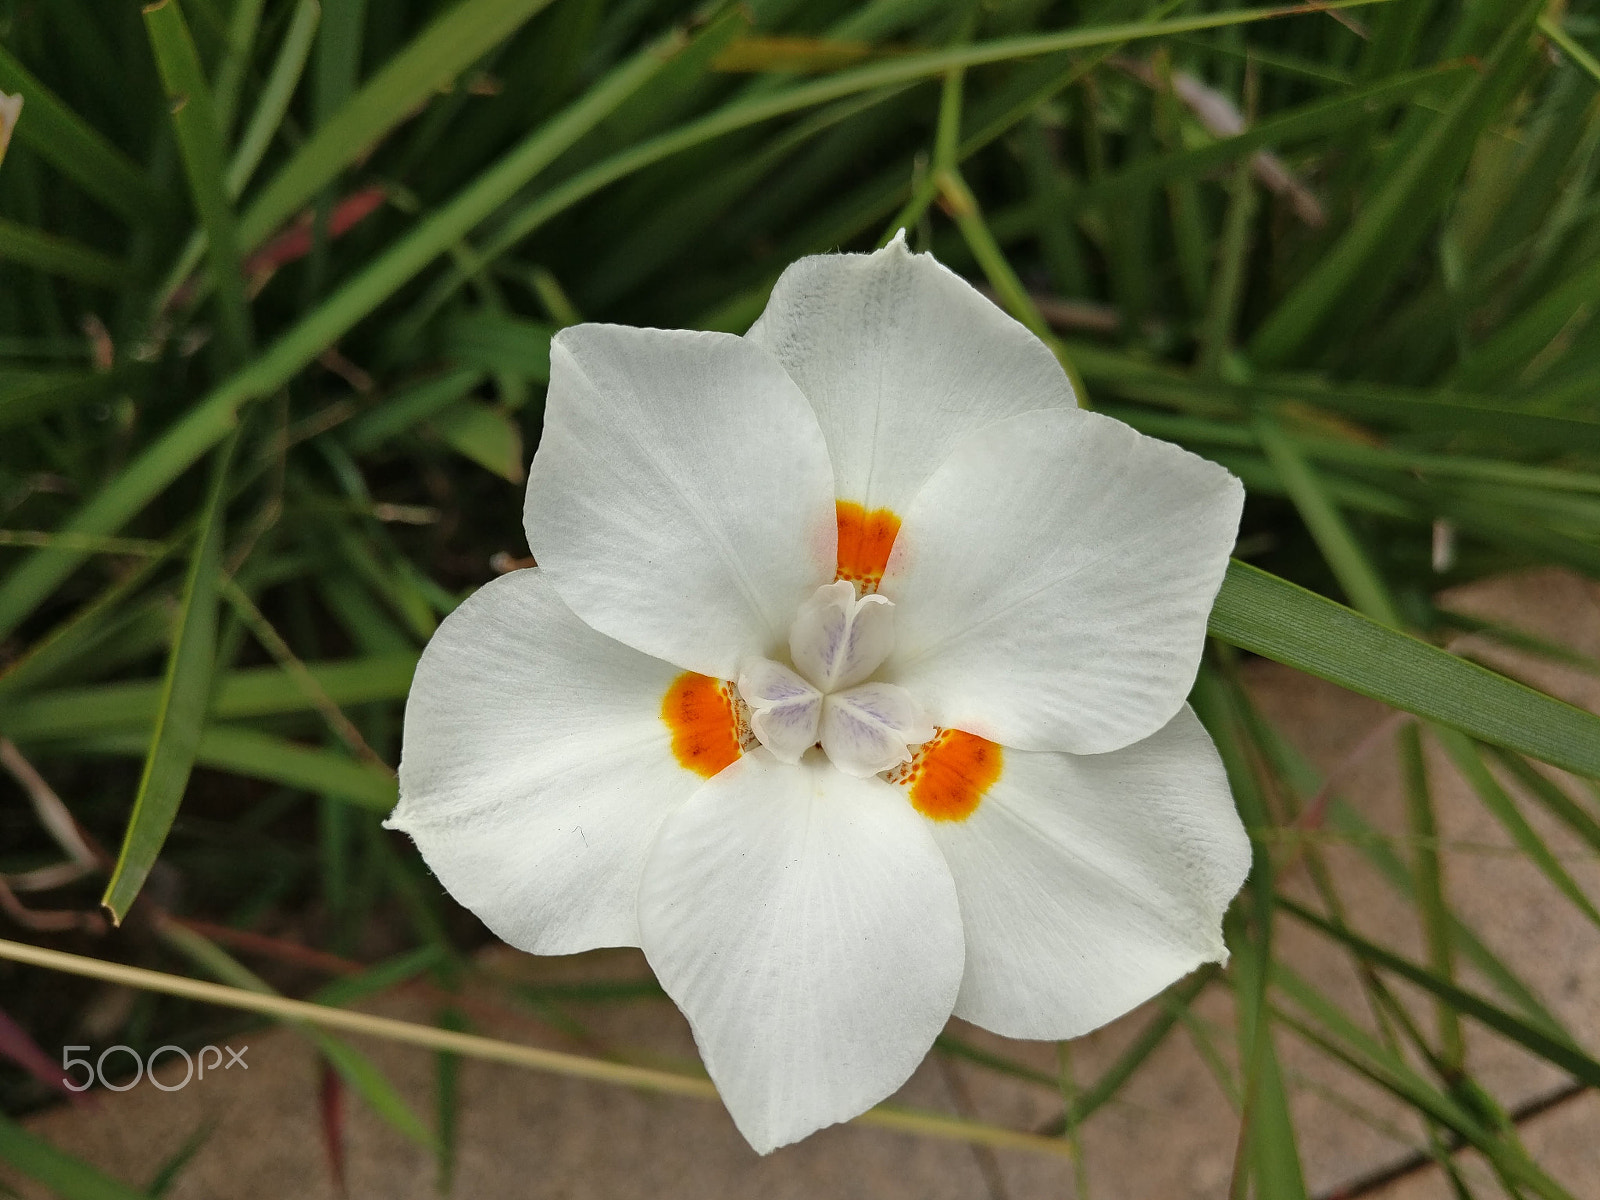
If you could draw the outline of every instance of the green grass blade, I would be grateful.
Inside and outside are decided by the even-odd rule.
[[[115,531],[236,425],[240,406],[275,391],[514,194],[533,176],[603,119],[658,70],[682,36],[674,34],[644,50],[595,84],[584,96],[521,143],[447,205],[427,219],[291,329],[247,367],[200,401],[61,528],[70,533],[103,534]],[[12,631],[84,558],[83,552],[65,549],[40,550],[0,582],[0,637]]]
[[[385,604],[399,617],[418,643],[427,642],[437,627],[434,613],[416,577],[408,571],[406,562],[377,552],[371,540],[347,526],[331,531],[334,545],[343,562],[365,583],[371,595]]]
[[[1453,983],[1455,975],[1451,914],[1445,897],[1444,862],[1440,852],[1437,821],[1427,763],[1418,726],[1410,722],[1396,734],[1405,801],[1406,829],[1412,840],[1411,868],[1418,914],[1428,955],[1428,966],[1439,978]],[[1438,1058],[1455,1074],[1463,1070],[1465,1050],[1457,1011],[1441,999],[1434,1005],[1438,1032]]]
[[[320,11],[318,0],[299,0],[273,68],[261,92],[250,121],[229,162],[225,177],[228,195],[236,200],[250,181],[280,128],[292,102],[314,42]],[[202,230],[196,231],[168,276],[156,306],[157,310],[165,310],[180,286],[189,278],[205,252],[207,241]]]
[[[149,1200],[147,1193],[112,1178],[58,1149],[0,1114],[0,1159],[24,1175],[37,1181],[65,1200]]]
[[[1260,373],[1246,386],[1202,379],[1082,340],[1067,340],[1067,348],[1087,380],[1132,398],[1214,416],[1237,416],[1263,403],[1294,401],[1362,419],[1382,428],[1453,433],[1471,431],[1531,450],[1600,450],[1600,422],[1585,416],[1558,415],[1529,410],[1543,401],[1538,392],[1522,397],[1524,407],[1514,407],[1488,396],[1456,393],[1448,390],[1359,383],[1335,384],[1302,375]]]
[[[515,31],[551,0],[464,0],[426,27],[347,102],[276,174],[240,217],[240,237],[245,249],[254,249],[414,110],[452,82],[468,66]]]
[[[1453,945],[1508,1001],[1517,1007],[1525,1018],[1551,1036],[1571,1040],[1534,991],[1488,948],[1466,924],[1452,914],[1450,924]],[[1409,867],[1386,841],[1386,837],[1346,802],[1336,799],[1329,809],[1327,827],[1348,838],[1394,889],[1410,903],[1417,901],[1417,884]]]
[[[522,482],[525,476],[524,452],[520,429],[513,419],[500,409],[472,400],[462,400],[439,412],[430,422],[430,427],[454,450],[489,471],[513,484]]]
[[[164,554],[147,559],[36,641],[0,673],[0,730],[7,720],[6,697],[25,692],[54,677],[93,650],[109,628],[115,630],[129,615],[129,602],[176,550],[176,544],[170,541]],[[159,683],[149,685],[153,713]]]
[[[1499,1170],[1547,1200],[1575,1200],[1569,1193],[1540,1169],[1519,1146],[1509,1143],[1484,1125],[1480,1117],[1434,1087],[1398,1055],[1392,1053],[1348,1018],[1342,1011],[1281,963],[1274,964],[1274,985],[1322,1024],[1320,1028],[1278,1009],[1278,1023],[1398,1098],[1402,1103],[1433,1120],[1481,1152]]]
[[[359,79],[366,19],[367,0],[328,0],[327,9],[318,34],[311,86],[312,122],[320,128],[352,97]]]
[[[0,91],[22,94],[26,103],[13,135],[19,144],[25,144],[111,210],[135,225],[168,215],[171,207],[165,195],[153,186],[141,168],[63,103],[4,48],[0,46]]]
[[[213,89],[220,133],[225,142],[232,136],[241,93],[250,66],[266,0],[241,0],[234,7],[227,26],[225,49],[216,69]]]
[[[1430,478],[1460,479],[1554,492],[1576,492],[1600,494],[1600,474],[1554,467],[1533,466],[1465,455],[1445,455],[1375,446],[1355,442],[1295,435],[1294,440],[1303,452],[1315,459],[1334,463],[1404,472]],[[1546,642],[1538,653],[1571,656],[1571,651]],[[1498,631],[1491,631],[1493,636],[1502,636]]]
[[[0,702],[0,731],[21,742],[90,736],[111,731],[148,730],[159,710],[162,682],[119,682],[38,692]],[[418,656],[413,650],[380,656],[304,664],[318,692],[340,707],[405,698]],[[208,714],[214,719],[230,721],[311,711],[315,704],[297,680],[277,666],[232,671],[218,682]]]
[[[1527,793],[1544,805],[1554,816],[1585,841],[1596,853],[1600,853],[1600,821],[1570,796],[1554,781],[1546,777],[1524,759],[1497,749],[1490,749],[1494,758],[1512,774]]]
[[[345,1081],[375,1112],[400,1133],[418,1144],[431,1149],[434,1141],[432,1135],[388,1079],[369,1059],[344,1041],[315,1027],[299,1022],[285,1022],[313,1043]],[[158,929],[162,940],[223,983],[264,994],[277,994],[273,988],[208,939],[176,922],[162,921]]]
[[[30,423],[51,415],[59,410],[99,400],[140,379],[144,373],[136,368],[123,368],[105,373],[50,372],[33,375],[0,386],[0,430]]]
[[[1062,345],[1044,320],[1019,277],[1009,263],[985,220],[978,202],[958,170],[952,168],[934,172],[945,204],[973,255],[1004,307],[1052,350],[1072,384],[1078,405],[1089,407],[1089,392]]]
[[[308,997],[311,1002],[326,1005],[345,1006],[407,982],[422,972],[439,965],[444,956],[437,945],[426,945],[373,965],[365,970],[325,985]]]
[[[1379,299],[1396,264],[1410,261],[1412,250],[1425,234],[1431,214],[1446,203],[1478,133],[1503,98],[1505,78],[1528,51],[1528,33],[1540,5],[1524,0],[1518,16],[1507,25],[1491,55],[1468,77],[1440,116],[1371,196],[1364,199],[1353,221],[1326,255],[1302,277],[1257,330],[1249,346],[1250,358],[1258,366],[1277,366],[1298,358],[1329,319],[1356,306],[1364,313]],[[1358,306],[1351,304],[1357,289],[1362,289]]]
[[[1215,969],[1202,968],[1191,977],[1173,986],[1156,1000],[1160,1007],[1130,1043],[1093,1083],[1079,1091],[1073,1102],[1071,1112],[1041,1131],[1053,1135],[1063,1134],[1069,1123],[1080,1124],[1120,1093],[1121,1089],[1163,1043],[1204,989],[1217,978]],[[1037,1080],[1051,1086],[1057,1083],[1055,1079],[1041,1074]]]
[[[312,749],[272,736],[241,728],[221,727],[206,730],[197,748],[197,761],[209,767],[327,795],[385,814],[392,809],[398,797],[393,774],[353,760],[340,751]]]
[[[1210,619],[1210,632],[1219,639],[1488,742],[1507,747],[1579,774],[1600,779],[1600,718],[1371,620],[1331,600],[1235,560],[1230,567]]]
[[[1396,388],[1325,388],[1276,379],[1260,379],[1255,386],[1266,394],[1323,406],[1335,411],[1406,429],[1479,432],[1526,447],[1564,452],[1576,449],[1600,449],[1600,423],[1588,417],[1551,415],[1439,390],[1430,392]]]
[[[485,373],[475,367],[449,372],[402,389],[351,423],[345,435],[345,443],[353,453],[366,453],[420,424],[470,393],[482,382]]]
[[[241,362],[248,356],[253,339],[241,265],[236,220],[224,175],[222,141],[214,103],[192,38],[178,0],[158,0],[142,10],[148,35],[172,109],[179,145],[196,212],[207,237],[211,269],[210,276],[217,293],[222,336],[234,363]]]
[[[1546,877],[1593,924],[1600,929],[1600,911],[1543,840],[1522,815],[1515,801],[1489,770],[1475,744],[1468,738],[1455,731],[1439,730],[1436,735],[1453,762],[1489,810],[1506,830],[1528,858]]]
[[[1387,589],[1311,466],[1300,451],[1269,417],[1260,417],[1254,426],[1258,441],[1332,571],[1355,608],[1367,616],[1396,630],[1403,625]]]
[[[1464,388],[1482,390],[1515,382],[1518,374],[1553,343],[1577,317],[1585,320],[1596,295],[1600,293],[1600,258],[1578,269],[1568,280],[1545,292],[1533,305],[1480,346],[1461,364],[1452,382]]]
[[[1200,332],[1200,350],[1197,365],[1202,374],[1219,376],[1236,346],[1238,318],[1259,202],[1258,191],[1253,174],[1255,158],[1251,154],[1234,166],[1214,277]]]
[[[1408,103],[1471,68],[1451,63],[1410,72],[1270,116],[1237,134],[1178,152],[1136,158],[1131,164],[1083,186],[1068,199],[1072,209],[1112,205],[1175,179],[1196,178],[1245,160],[1262,149],[1280,149],[1319,138],[1347,126],[1352,120]]]
[[[314,793],[329,795],[379,813],[388,813],[396,803],[397,791],[393,776],[372,766],[356,762],[343,752],[311,748],[274,736],[239,727],[215,726],[205,729],[195,748],[195,764]],[[57,743],[64,753],[140,755],[147,742],[136,733],[111,733],[82,740]]]
[[[435,1189],[440,1196],[449,1196],[453,1190],[461,1119],[459,1084],[460,1056],[439,1051],[435,1056],[435,1107],[437,1154]],[[456,1032],[470,1032],[470,1027],[464,1015],[454,1008],[446,1008],[437,1013],[436,1022],[442,1028]]]
[[[1056,1090],[1060,1085],[1057,1076],[1019,1063],[971,1044],[949,1033],[938,1035],[935,1041],[935,1049],[1006,1076],[1024,1080]]]
[[[35,268],[52,274],[105,288],[119,288],[125,280],[126,267],[108,255],[69,240],[44,233],[10,221],[0,220],[0,260]]]
[[[256,107],[228,165],[226,180],[230,195],[237,197],[250,181],[283,121],[299,83],[314,40],[320,13],[319,0],[300,0],[266,84],[262,89]]]
[[[435,1145],[434,1135],[412,1109],[392,1083],[372,1061],[347,1043],[316,1031],[308,1030],[307,1034],[342,1078],[386,1123],[416,1144],[432,1150]]]
[[[152,1175],[146,1191],[158,1200],[169,1192],[196,1155],[205,1145],[215,1131],[215,1125],[207,1123],[198,1126],[192,1134],[173,1152],[165,1159]]]
[[[1541,15],[1538,20],[1538,28],[1547,36],[1576,64],[1592,78],[1596,83],[1600,83],[1600,62],[1572,38],[1560,24],[1559,19],[1546,13]]]
[[[1270,418],[1258,417],[1254,427],[1261,445],[1336,578],[1361,611],[1374,620],[1398,631],[1403,623],[1388,588],[1349,528],[1312,466]],[[1428,946],[1430,965],[1446,979],[1452,978],[1453,964],[1448,910],[1443,899],[1442,865],[1433,836],[1435,825],[1433,804],[1417,729],[1413,723],[1399,732],[1398,740],[1406,787],[1408,827],[1417,840],[1413,865],[1419,914]],[[1458,1020],[1448,1005],[1440,1003],[1437,1012],[1442,1059],[1458,1068],[1463,1053]]]
[[[548,383],[550,371],[550,341],[556,331],[553,326],[501,313],[482,311],[462,314],[449,321],[443,332],[441,347],[445,354],[462,365],[488,372],[507,373],[531,382]]]
[[[1244,1078],[1242,1121],[1235,1153],[1232,1196],[1242,1197],[1246,1177],[1254,1176],[1259,1195],[1302,1197],[1305,1193],[1302,1170],[1272,1032],[1272,1015],[1266,1001],[1273,953],[1276,894],[1276,867],[1268,840],[1277,823],[1262,779],[1240,693],[1222,673],[1207,666],[1198,676],[1191,701],[1213,737],[1226,770],[1241,818],[1251,837],[1252,866],[1241,901],[1225,925],[1235,992],[1238,1053]]]
[[[1266,1001],[1271,958],[1270,941],[1238,938],[1232,947],[1237,981],[1235,991],[1239,1008],[1239,1055],[1248,1065],[1244,1116],[1246,1153],[1257,1196],[1286,1200],[1306,1200],[1307,1190],[1277,1052],[1272,1035],[1273,1015]]]
[[[1347,802],[1335,795],[1328,806],[1323,829],[1352,845],[1408,903],[1419,904],[1418,883],[1411,870],[1381,832]],[[1533,991],[1484,944],[1462,920],[1447,912],[1451,938],[1455,948],[1479,970],[1507,1000],[1516,1005],[1526,1018],[1552,1036],[1571,1039]],[[1263,747],[1300,794],[1310,796],[1326,786],[1326,781],[1273,726],[1262,723]],[[1520,757],[1493,750],[1502,762],[1512,763],[1544,780]],[[1287,835],[1291,847],[1302,834],[1297,831]]]
[[[173,632],[171,649],[144,768],[122,846],[101,902],[118,923],[125,917],[163,846],[188,782],[210,698],[217,628],[217,579],[221,561],[228,472],[233,443],[220,448]]]
[[[1600,1087],[1600,1062],[1570,1042],[1554,1038],[1534,1025],[1423,967],[1315,914],[1294,901],[1280,896],[1279,905],[1298,919],[1346,945],[1371,965],[1394,973],[1451,1005],[1455,1012],[1470,1017],[1521,1046],[1534,1055],[1571,1074],[1575,1080],[1590,1087]]]
[[[1079,49],[1094,49],[1175,34],[1249,23],[1310,9],[1288,8],[1231,11],[1190,18],[1083,28],[1041,35],[996,40],[944,50],[908,55],[771,94],[735,101],[710,114],[602,160],[507,215],[491,240],[478,252],[481,261],[493,261],[556,216],[614,182],[683,151],[780,116],[863,92],[933,78],[955,69]],[[420,317],[430,316],[469,275],[458,270],[432,293]],[[889,212],[899,200],[891,192],[881,211]],[[1345,6],[1317,5],[1318,11]],[[973,148],[963,143],[963,156]],[[1384,4],[1390,0],[1359,0]],[[1026,107],[1015,118],[1026,115]]]

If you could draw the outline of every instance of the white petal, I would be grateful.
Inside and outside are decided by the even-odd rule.
[[[792,669],[770,659],[747,659],[736,684],[741,697],[750,709],[750,726],[757,739],[783,763],[795,764],[817,741],[823,701],[823,695]]]
[[[838,497],[902,515],[921,485],[967,432],[1021,412],[1076,404],[1070,383],[1053,354],[1039,339],[929,254],[912,254],[899,239],[877,253],[812,256],[799,260],[781,275],[763,315],[745,337],[768,349],[783,365],[815,408],[831,455]]]
[[[747,655],[770,655],[782,647],[797,605],[835,573],[836,522],[831,467],[815,417],[801,392],[772,358],[742,338],[724,334],[584,325],[566,328],[553,340],[544,432],[530,471],[524,519],[531,549],[563,600],[591,626],[633,647],[702,674],[731,679]]]
[[[892,784],[848,778],[813,756],[798,766],[785,766],[756,750],[705,784],[663,827],[640,889],[640,912],[645,951],[662,984],[690,1019],[707,1068],[741,1132],[762,1154],[859,1113],[894,1092],[914,1070],[949,1016],[963,970],[960,916],[950,875],[925,825]]]
[[[1057,409],[1015,417],[971,435],[934,474],[907,513],[880,590],[896,601],[897,645],[880,676],[908,687],[938,724],[969,730],[1009,747],[1094,753],[1120,748],[1161,728],[1180,708],[1197,672],[1210,612],[1236,536],[1244,496],[1241,483],[1221,467],[1102,415]]]
[[[663,696],[680,671],[592,631],[567,609],[538,570],[525,570],[491,581],[446,618],[421,657],[406,706],[399,803],[388,824],[409,833],[440,882],[504,941],[537,954],[569,953],[601,946],[638,944],[636,894],[646,855],[663,818],[705,781],[673,759],[670,731],[662,719]]]
[[[853,583],[841,580],[819,588],[799,609],[790,632],[789,646],[795,666],[824,693],[848,688],[868,678],[880,666],[894,646],[893,603],[874,593],[858,598]]]
[[[1247,875],[1251,852],[1219,759],[1204,728],[1186,705],[1171,723],[1150,738],[1115,752],[1093,756],[1005,751],[1003,772],[974,813],[964,821],[930,822],[957,882],[966,933],[966,971],[955,1014],[1007,1037],[1060,1039],[1078,1036],[1124,1013],[1206,961],[1226,961],[1220,926],[1223,912]]]
[[[936,728],[904,688],[884,683],[870,683],[827,697],[822,708],[821,745],[835,767],[849,775],[864,777],[885,771],[912,758],[908,747],[929,740]]]

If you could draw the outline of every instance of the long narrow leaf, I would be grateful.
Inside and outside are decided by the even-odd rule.
[[[380,813],[388,813],[397,801],[397,790],[394,776],[336,751],[310,748],[278,737],[244,728],[222,726],[204,729],[194,749],[195,764],[316,794],[325,794]],[[63,750],[79,754],[138,755],[145,741],[136,734],[111,733],[61,744]]]
[[[4,48],[0,46],[0,91],[16,92],[24,97],[26,116],[18,121],[14,134],[17,143],[28,146],[114,212],[136,225],[168,213],[171,205],[134,162],[63,103]]]
[[[481,255],[488,261],[498,257],[546,222],[611,183],[690,148],[783,115],[867,91],[938,77],[950,70],[1075,49],[1093,49],[1198,30],[1229,27],[1308,10],[1297,8],[1238,10],[1193,17],[1074,29],[1046,34],[996,40],[906,56],[792,88],[773,95],[757,95],[733,102],[706,116],[627,149],[592,166],[508,215]],[[886,213],[898,202],[891,192]],[[1319,11],[1345,6],[1317,5]],[[451,288],[463,280],[459,275],[450,281]],[[437,305],[443,298],[437,293],[431,299]]]
[[[159,709],[163,683],[155,681],[117,683],[40,692],[0,705],[0,733],[22,742],[86,736],[109,731],[146,729],[153,724]],[[383,656],[306,664],[310,677],[324,694],[339,706],[405,698],[417,659],[416,653],[408,651]],[[209,716],[222,721],[308,711],[313,702],[288,674],[276,666],[231,671],[216,684]]]
[[[1363,310],[1371,306],[1397,264],[1409,261],[1410,252],[1426,233],[1428,215],[1445,204],[1458,172],[1465,166],[1477,132],[1504,97],[1504,81],[1520,57],[1528,52],[1529,31],[1541,5],[1534,0],[1524,0],[1515,16],[1507,21],[1491,56],[1467,77],[1425,135],[1365,202],[1338,242],[1295,286],[1257,331],[1249,346],[1252,361],[1268,367],[1292,361],[1317,331],[1334,315],[1352,307],[1358,286],[1364,290],[1358,301]]]
[[[657,71],[681,43],[681,35],[672,34],[634,56],[595,84],[585,95],[522,142],[441,210],[436,212],[292,328],[248,366],[197,403],[62,527],[69,532],[108,533],[119,527],[236,425],[240,406],[277,389],[514,194],[524,184],[602,120]],[[0,637],[11,631],[84,559],[81,552],[55,548],[36,553],[0,582]]]
[[[1451,938],[1458,952],[1484,975],[1503,997],[1516,1006],[1525,1018],[1554,1038],[1572,1040],[1529,986],[1489,949],[1466,924],[1451,914]],[[1335,800],[1329,809],[1328,827],[1349,837],[1359,851],[1408,902],[1416,902],[1416,882],[1409,867],[1385,840],[1385,836],[1343,800]]]
[[[1274,965],[1274,985],[1322,1023],[1320,1027],[1278,1009],[1279,1023],[1414,1108],[1480,1151],[1494,1166],[1547,1200],[1575,1200],[1570,1194],[1540,1169],[1519,1146],[1509,1143],[1483,1124],[1482,1118],[1433,1086],[1398,1055],[1388,1051],[1309,984],[1280,963]]]
[[[53,372],[33,374],[0,385],[0,430],[32,422],[58,411],[100,399],[140,378],[143,372],[129,367],[103,373]]]
[[[1572,903],[1595,926],[1600,927],[1600,913],[1592,901],[1522,814],[1516,803],[1489,770],[1478,749],[1469,738],[1450,730],[1440,730],[1437,735],[1446,752],[1488,809],[1507,831],[1528,858]]]
[[[241,241],[246,249],[254,249],[393,127],[552,0],[464,0],[425,28],[334,115],[271,180],[245,211],[240,220]]]
[[[1372,965],[1394,973],[1450,1004],[1460,1014],[1471,1017],[1520,1045],[1533,1054],[1568,1072],[1578,1081],[1590,1087],[1600,1087],[1600,1062],[1571,1043],[1554,1038],[1526,1021],[1473,993],[1442,979],[1431,971],[1315,914],[1292,900],[1280,898],[1280,906],[1305,923],[1348,946]]]
[[[1514,749],[1576,773],[1600,779],[1600,718],[1365,617],[1333,601],[1240,562],[1232,562],[1212,613],[1209,632],[1222,640],[1491,743]]]
[[[102,287],[113,288],[120,285],[126,268],[111,257],[93,249],[65,239],[52,236],[13,222],[0,220],[0,259]]]
[[[122,846],[101,902],[119,923],[127,913],[160,852],[175,817],[194,762],[210,698],[217,625],[217,578],[221,562],[227,481],[233,441],[219,450],[173,633],[172,645],[145,764]]]
[[[228,163],[225,180],[229,197],[237,199],[251,179],[281,126],[291,104],[313,44],[320,14],[319,0],[300,0],[273,68],[260,94],[248,125]],[[207,245],[204,230],[197,230],[170,272],[156,308],[164,310],[201,260]]]
[[[0,1158],[25,1175],[41,1183],[66,1200],[149,1200],[146,1193],[106,1175],[53,1146],[0,1114]]]
[[[147,32],[173,112],[173,119],[196,212],[206,233],[210,250],[211,278],[218,294],[222,332],[236,363],[248,356],[252,341],[250,318],[246,302],[235,215],[224,175],[221,133],[211,93],[178,0],[159,0],[143,9]]]
[[[424,1147],[432,1148],[434,1138],[386,1076],[364,1055],[346,1042],[315,1026],[301,1022],[288,1022],[291,1026],[312,1042],[345,1081],[387,1122],[400,1133]],[[276,996],[275,990],[214,943],[189,928],[170,922],[162,922],[158,930],[165,941],[223,983],[260,994]]]

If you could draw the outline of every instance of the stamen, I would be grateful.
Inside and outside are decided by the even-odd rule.
[[[840,500],[835,502],[838,533],[836,580],[847,580],[855,584],[862,594],[875,592],[880,584],[902,521],[892,510],[885,508],[868,511],[858,502]]]
[[[744,734],[732,688],[721,680],[687,671],[675,679],[664,696],[661,715],[672,734],[672,752],[681,766],[708,779],[739,758]]]
[[[961,730],[946,727],[920,747],[908,765],[890,774],[889,780],[907,787],[913,807],[930,819],[938,821],[961,821],[970,816],[1003,773],[1003,753],[1001,745]]]

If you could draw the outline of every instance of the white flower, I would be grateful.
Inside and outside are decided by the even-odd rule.
[[[584,324],[555,337],[544,434],[530,472],[524,523],[538,566],[490,582],[446,620],[422,657],[408,704],[395,827],[408,831],[444,886],[508,943],[541,955],[638,945],[689,1020],[707,1067],[741,1132],[762,1153],[865,1110],[903,1084],[952,1014],[1010,1037],[1066,1039],[1107,1023],[1205,961],[1225,959],[1220,917],[1248,871],[1249,851],[1215,748],[1185,702],[1239,520],[1243,489],[1223,468],[1079,408],[1051,351],[950,271],[898,242],[875,254],[810,257],[789,268],[748,336]]]

